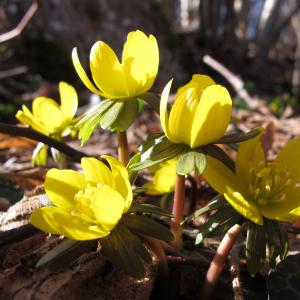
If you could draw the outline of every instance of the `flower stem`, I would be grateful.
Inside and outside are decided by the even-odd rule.
[[[201,299],[210,299],[213,289],[219,278],[224,266],[226,260],[239,234],[243,230],[243,225],[236,224],[230,228],[223,238],[220,244],[207,272],[204,284],[202,290]]]
[[[120,161],[126,166],[129,160],[129,156],[128,143],[127,138],[126,131],[118,131],[117,134],[118,147],[118,151],[119,161]]]
[[[170,228],[175,238],[172,244],[176,249],[180,249],[182,246],[182,229],[180,224],[183,219],[184,210],[185,194],[185,177],[186,176],[177,174],[176,179],[175,190],[174,197],[173,208],[172,212],[174,217],[172,218],[171,222],[171,226]]]

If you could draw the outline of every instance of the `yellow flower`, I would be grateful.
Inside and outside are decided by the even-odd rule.
[[[155,171],[152,182],[149,182],[143,185],[143,187],[145,190],[146,194],[153,195],[160,195],[173,192],[175,187],[176,175],[176,165],[178,158],[176,157],[172,159],[162,163],[159,166]]]
[[[66,170],[50,169],[46,176],[45,185],[46,194],[55,206],[44,207],[34,211],[30,218],[30,222],[35,226],[45,232],[56,234],[61,234],[71,239],[78,240],[88,240],[100,238],[109,235],[112,229],[117,225],[123,214],[127,212],[131,205],[132,201],[132,190],[129,181],[127,170],[120,162],[113,158],[108,156],[102,156],[108,161],[110,168],[95,158],[82,158],[81,165],[83,170],[83,174],[72,170]]]
[[[153,35],[147,36],[142,32],[138,30],[129,33],[123,49],[121,63],[112,49],[107,44],[102,41],[96,42],[93,46],[90,53],[90,67],[93,80],[95,85],[90,81],[79,60],[76,47],[73,49],[72,58],[74,66],[81,80],[89,90],[106,98],[114,99],[134,97],[143,94],[151,88],[158,72],[159,56],[157,41]]]
[[[70,85],[64,82],[59,82],[59,89],[61,101],[60,107],[57,102],[52,99],[45,97],[39,97],[34,99],[32,105],[32,112],[23,104],[22,110],[17,111],[16,117],[20,122],[31,127],[35,130],[47,135],[63,136],[69,134],[69,126],[77,110],[78,102],[77,94],[74,88]]]
[[[160,111],[160,117],[161,125],[165,134],[170,141],[174,143],[183,143],[188,145],[192,148],[194,148],[214,142],[223,136],[230,121],[232,102],[231,98],[226,88],[216,84],[210,77],[203,75],[195,74],[189,83],[179,89],[176,95],[175,102],[169,114],[167,104],[172,82],[171,80],[165,87],[161,96]]]
[[[281,221],[292,221],[300,217],[300,187],[297,185],[300,179],[300,157],[299,153],[300,145],[300,138],[291,141],[284,147],[275,160],[271,163],[266,162],[265,155],[260,142],[262,132],[260,135],[248,141],[241,143],[237,151],[236,164],[236,170],[235,174],[219,161],[208,156],[208,163],[203,175],[211,186],[217,191],[225,197],[235,210],[245,217],[259,225],[263,225],[263,217]]]

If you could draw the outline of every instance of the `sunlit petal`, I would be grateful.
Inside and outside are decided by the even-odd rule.
[[[276,158],[273,163],[278,166],[283,168],[287,170],[292,178],[293,178],[295,182],[299,182],[300,180],[300,138],[296,138],[296,139],[289,141],[281,151]]]
[[[196,112],[193,119],[193,125],[191,135],[191,146],[192,148],[211,143],[217,140],[223,136],[230,121],[231,116],[232,102],[231,98],[226,88],[219,85],[211,85],[206,88],[203,92]]]
[[[33,129],[45,134],[49,134],[49,130],[42,124],[36,121],[32,114],[31,113],[27,108],[27,107],[23,105],[22,110],[19,110],[16,115],[16,117],[21,123],[29,126],[33,128]]]
[[[125,206],[124,211],[126,212],[129,208],[132,202],[133,197],[131,185],[129,181],[129,176],[127,170],[124,166],[124,165],[114,158],[110,156],[106,155],[101,156],[107,160],[111,168],[112,175],[115,186],[115,190],[122,195],[125,201]]]
[[[263,225],[263,220],[262,216],[259,211],[254,204],[253,204],[246,199],[244,197],[242,194],[236,191],[230,190],[230,188],[228,188],[226,193],[224,195],[225,198],[231,205],[235,210],[246,218],[250,220],[259,225]]]
[[[69,122],[74,117],[77,110],[78,104],[78,99],[76,91],[73,87],[65,82],[60,82],[59,85],[59,89],[61,101],[61,111],[63,115],[65,121]]]
[[[152,182],[149,182],[142,186],[144,188],[146,193],[152,195],[159,195],[172,192],[174,191],[176,178],[176,168],[177,158],[175,158],[163,163],[162,163],[160,168],[156,171]]]
[[[98,227],[91,231],[83,222],[82,224],[79,220],[73,217],[68,213],[60,208],[52,207],[44,207],[33,212],[30,217],[30,222],[36,227],[45,232],[55,234],[61,234],[71,239],[78,240],[87,240],[96,239],[108,235],[110,231],[107,231]]]
[[[74,48],[72,52],[72,58],[73,64],[78,75],[84,84],[90,91],[94,93],[102,96],[104,94],[99,90],[98,90],[90,80],[87,75],[85,71],[80,62],[77,51],[77,48]]]
[[[157,42],[154,36],[150,35],[149,39],[142,31],[137,30],[128,34],[127,40],[124,46],[122,57],[122,63],[124,68],[125,78],[127,84],[128,90],[130,95],[138,95],[143,93],[150,89],[152,86],[157,74],[159,62],[159,55]]]
[[[119,221],[124,211],[125,206],[125,202],[122,196],[118,192],[107,186],[104,186],[96,192],[95,197],[93,197],[91,205],[96,219],[102,225],[105,230],[109,231],[113,229]]]
[[[240,143],[237,153],[236,162],[236,170],[237,176],[243,178],[247,181],[249,180],[249,171],[251,168],[255,168],[261,163],[265,163],[265,155],[260,141],[263,133],[264,132],[262,128],[261,129],[261,133],[254,138],[251,139],[247,141]]]
[[[100,41],[95,43],[91,49],[90,58],[90,66],[92,75],[94,80],[96,84],[102,91],[106,98],[113,98],[113,99],[126,97],[130,96],[126,85],[123,68],[113,50],[104,42]]]
[[[186,144],[191,145],[191,134],[193,123],[194,116],[199,102],[199,98],[197,98],[197,92],[194,88],[190,87],[185,93],[181,93],[177,98],[170,112],[169,117],[169,128],[170,134],[173,142],[178,141]]]
[[[32,107],[34,118],[41,122],[47,128],[50,133],[54,133],[58,131],[63,124],[64,120],[63,115],[58,104],[52,99],[45,97],[39,97],[34,99]]]
[[[83,175],[78,172],[71,170],[66,170],[50,169],[47,173],[45,181],[45,187],[46,193],[49,198],[53,204],[65,210],[69,211],[73,208],[74,204],[74,196],[79,190],[83,190],[86,186],[86,183]]]
[[[168,99],[170,92],[170,91],[172,84],[173,79],[168,82],[168,83],[165,87],[161,95],[160,108],[160,120],[162,128],[164,132],[168,139],[174,142],[175,142],[171,136],[170,137],[169,124],[169,120],[168,103]]]
[[[96,158],[82,158],[81,160],[81,164],[84,174],[84,176],[87,182],[96,185],[99,183],[111,186],[112,187],[114,185],[111,172],[107,166]]]
[[[300,205],[300,187],[296,187],[294,188],[289,190],[286,194],[286,199],[285,201],[273,202],[269,202],[265,205],[259,207],[260,211],[265,217],[272,219],[276,219],[284,221],[289,221],[291,214],[289,217],[289,219],[285,219],[285,216],[290,214],[294,209],[299,209]],[[295,217],[297,214],[297,210],[295,212]]]
[[[208,156],[207,159],[207,165],[203,175],[207,181],[215,190],[221,194],[228,192],[232,193],[233,191],[237,191],[243,195],[247,195],[247,189],[248,183],[242,178],[237,178],[237,176],[222,163],[218,160]]]

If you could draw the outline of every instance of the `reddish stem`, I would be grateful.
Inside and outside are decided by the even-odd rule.
[[[182,229],[180,224],[183,219],[184,210],[185,194],[185,176],[177,174],[176,179],[174,198],[173,207],[172,213],[173,213],[174,218],[171,219],[171,224],[170,228],[175,238],[172,244],[175,248],[180,249],[182,246]]]
[[[121,131],[123,132],[118,131],[117,134],[118,147],[118,151],[119,161],[120,161],[126,166],[129,160],[129,156],[128,143],[127,138],[126,131]]]
[[[239,234],[242,230],[244,226],[236,224],[230,228],[223,238],[211,263],[206,275],[204,285],[202,290],[201,299],[210,299],[213,289],[219,278],[222,271],[227,258]]]

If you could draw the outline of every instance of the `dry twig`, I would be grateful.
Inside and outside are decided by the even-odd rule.
[[[0,35],[0,43],[12,39],[21,34],[24,29],[31,19],[38,9],[38,4],[37,0],[33,0],[32,4],[31,5],[19,23],[15,28],[5,33]]]
[[[247,91],[244,87],[244,83],[243,82],[237,75],[232,72],[219,62],[210,56],[206,54],[203,58],[203,62],[205,63],[218,72],[230,83],[238,95],[240,97],[248,104],[250,108],[254,109],[257,105],[257,100],[251,97]]]

